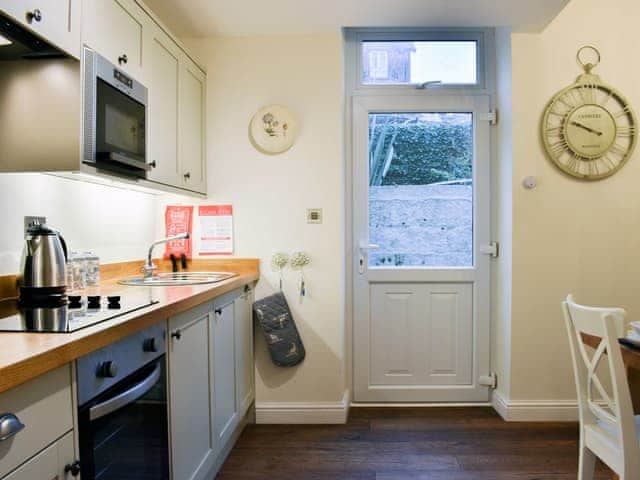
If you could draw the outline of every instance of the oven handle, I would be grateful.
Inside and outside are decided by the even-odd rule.
[[[161,375],[161,366],[158,362],[153,371],[149,376],[126,391],[102,403],[95,405],[89,409],[89,419],[92,421],[107,415],[137,400],[146,394],[158,381]]]

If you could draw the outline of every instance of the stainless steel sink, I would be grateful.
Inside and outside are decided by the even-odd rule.
[[[138,277],[123,279],[118,282],[123,285],[136,286],[167,286],[190,285],[208,284],[220,282],[236,276],[236,273],[226,272],[178,272],[174,273],[168,272],[162,272],[147,278],[142,277]]]

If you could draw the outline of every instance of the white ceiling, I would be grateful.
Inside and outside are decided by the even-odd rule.
[[[341,27],[476,27],[511,26],[515,31],[530,32],[540,31],[559,13],[570,0],[144,0],[179,37],[231,36],[322,33],[338,32]]]

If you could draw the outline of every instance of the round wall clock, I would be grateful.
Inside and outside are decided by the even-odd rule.
[[[605,178],[617,172],[631,157],[637,142],[637,119],[631,106],[623,95],[614,88],[603,83],[599,76],[590,73],[600,60],[600,53],[593,46],[584,46],[578,52],[577,59],[586,72],[577,79],[575,83],[560,91],[552,98],[544,113],[541,128],[542,137],[545,149],[550,159],[564,172],[575,177],[588,180],[597,180]],[[580,57],[587,49],[595,53],[596,59],[594,63],[584,63]]]
[[[286,107],[278,105],[271,105],[261,109],[252,117],[249,128],[249,133],[252,144],[261,152],[269,154],[277,154],[287,151],[294,143],[297,132],[297,124],[293,115]]]

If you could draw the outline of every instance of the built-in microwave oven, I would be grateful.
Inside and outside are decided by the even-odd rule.
[[[146,142],[147,128],[147,89],[137,81],[91,49],[84,47],[84,100],[83,139],[84,149],[83,162],[99,169],[112,171],[122,175],[146,178],[146,174],[152,167],[147,160]]]

